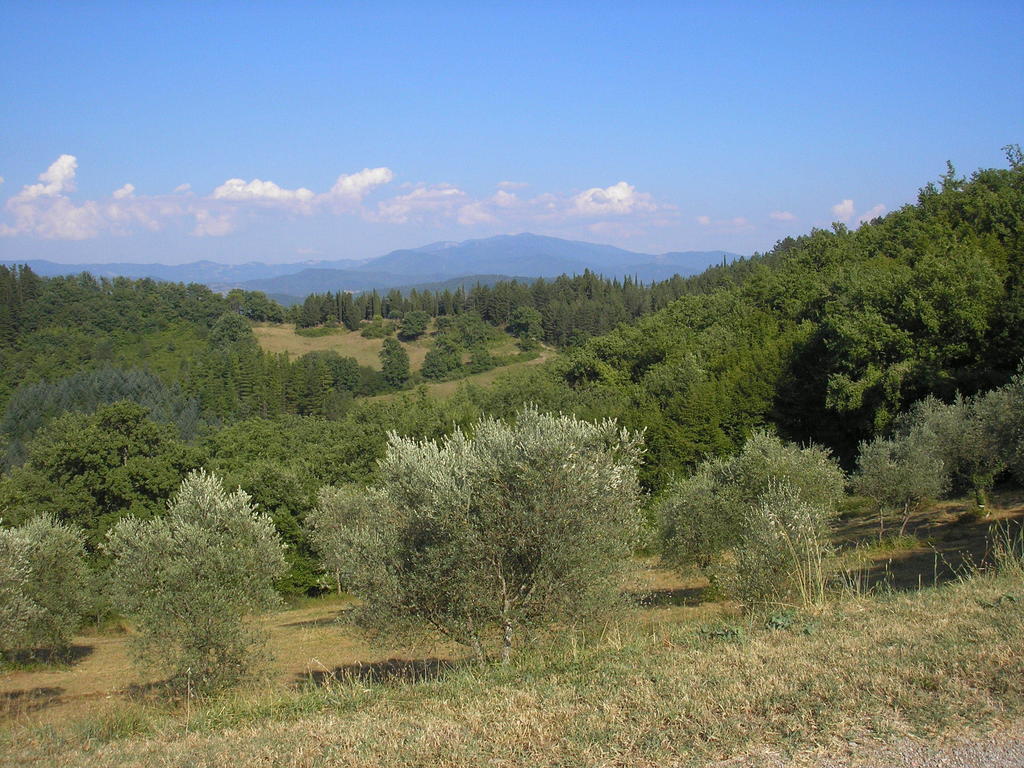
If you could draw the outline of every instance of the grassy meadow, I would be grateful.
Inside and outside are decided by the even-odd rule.
[[[278,354],[286,353],[295,358],[311,352],[333,351],[344,357],[352,357],[360,364],[379,370],[381,366],[379,356],[384,339],[365,338],[357,331],[349,331],[341,326],[324,335],[306,336],[298,334],[294,324],[259,323],[252,328],[260,347],[266,352]],[[400,342],[408,354],[412,371],[419,371],[430,344],[428,335],[411,342]]]
[[[779,756],[810,764],[820,755],[853,754],[886,740],[972,733],[1011,725],[1024,717],[1024,569],[1020,558],[1000,556],[1000,532],[1019,530],[1024,518],[1024,494],[1001,493],[990,519],[974,519],[968,500],[939,503],[915,516],[903,537],[879,540],[872,516],[853,503],[834,531],[843,570],[830,601],[815,609],[743,616],[735,605],[716,600],[704,581],[681,578],[651,558],[638,559],[635,576],[623,587],[624,607],[605,624],[556,632],[548,642],[516,655],[509,666],[479,666],[456,647],[440,642],[412,648],[369,642],[337,621],[350,603],[342,596],[303,600],[265,619],[272,655],[263,677],[250,687],[211,699],[167,700],[157,680],[137,673],[126,650],[126,627],[116,624],[77,638],[73,658],[67,664],[26,666],[0,676],[0,764],[69,766],[328,765],[350,766],[565,765],[694,766],[727,759],[750,765]]]
[[[360,364],[378,370],[382,369],[379,355],[384,339],[364,338],[358,331],[348,331],[344,328],[320,329],[326,332],[321,335],[309,336],[296,333],[295,324],[260,323],[253,326],[253,331],[262,350],[269,353],[286,353],[295,358],[311,352],[333,351],[344,357],[352,357]],[[551,347],[541,346],[536,356],[479,373],[445,381],[424,383],[428,393],[435,397],[451,396],[464,382],[487,387],[501,375],[517,368],[538,365],[552,358],[555,352]],[[409,355],[410,369],[413,373],[419,372],[432,342],[429,333],[411,342],[399,342]],[[494,356],[513,357],[521,354],[514,340],[510,337],[488,347]],[[395,393],[389,393],[368,399],[387,399],[395,397]],[[463,363],[470,357],[466,352]]]

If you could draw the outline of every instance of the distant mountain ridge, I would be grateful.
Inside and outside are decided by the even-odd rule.
[[[446,281],[471,275],[517,275],[531,278],[578,274],[589,270],[610,278],[632,276],[646,282],[699,273],[711,265],[740,258],[738,254],[722,251],[693,251],[650,254],[635,252],[611,246],[524,233],[456,242],[436,242],[417,248],[396,250],[379,257],[362,260],[311,261],[283,264],[250,263],[238,265],[226,265],[204,260],[181,265],[119,263],[66,265],[42,260],[0,262],[6,264],[26,263],[43,276],[89,272],[98,277],[147,277],[167,281],[203,283],[218,291],[239,288],[264,291],[272,295],[302,297],[314,292],[380,290]]]

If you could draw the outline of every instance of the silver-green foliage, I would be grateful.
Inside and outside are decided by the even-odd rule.
[[[437,443],[390,435],[387,453],[380,465],[378,486],[367,493],[325,489],[313,518],[314,536],[331,569],[339,570],[343,586],[366,601],[355,617],[366,627],[392,631],[429,628],[485,654],[493,643],[505,658],[526,633],[590,617],[615,603],[622,573],[638,537],[640,492],[635,470],[642,451],[641,436],[618,428],[613,421],[590,423],[527,409],[518,414],[514,425],[487,418],[474,425],[472,437],[459,431]]]
[[[84,532],[79,528],[62,523],[46,513],[30,520],[19,527],[18,532],[25,541],[30,573],[30,579],[26,589],[28,597],[40,608],[38,616],[31,622],[28,639],[32,647],[60,650],[67,648],[83,617],[91,607],[94,582],[93,575],[87,563]]]
[[[936,448],[934,438],[924,430],[912,430],[906,434],[892,438],[878,437],[860,444],[857,471],[852,480],[853,491],[876,500],[880,510],[880,536],[884,529],[884,511],[897,510],[902,515],[901,534],[913,512],[926,500],[939,497],[948,488],[949,476],[944,461]]]
[[[768,606],[796,602],[803,605],[819,603],[823,600],[827,574],[826,561],[831,552],[829,529],[832,508],[813,504],[802,498],[798,490],[786,481],[771,481],[768,488],[745,512],[743,525],[734,548],[734,561],[723,569],[720,580],[725,588],[747,607]]]
[[[137,630],[135,646],[140,662],[170,673],[173,682],[211,689],[234,682],[251,670],[254,652],[262,646],[264,638],[255,626],[254,615],[280,604],[274,584],[286,569],[282,543],[269,516],[257,513],[247,494],[240,489],[228,494],[217,477],[199,470],[190,474],[170,502],[167,515],[150,520],[124,519],[107,535],[106,552],[112,557],[111,578],[115,606],[132,620]]]
[[[80,529],[63,524],[48,514],[36,517],[17,528],[0,530],[0,650],[6,651],[32,649],[65,650],[91,604],[93,579],[86,562],[84,533]]]
[[[1006,466],[1013,474],[1018,483],[1024,484],[1024,367],[1005,387],[989,392],[977,398],[976,412],[999,456]]]
[[[1006,459],[999,443],[997,422],[1000,417],[1003,390],[996,390],[983,396],[968,398],[958,395],[952,403],[945,403],[931,396],[915,403],[908,413],[898,418],[895,425],[893,441],[897,446],[896,452],[904,455],[903,462],[923,460],[928,457],[941,462],[945,478],[940,489],[973,490],[977,493],[980,504],[998,474],[1006,468]],[[921,467],[911,467],[912,472],[921,472]]]
[[[691,477],[675,481],[665,493],[661,506],[663,559],[682,570],[696,566],[730,582],[725,573],[735,567],[736,560],[734,551],[750,528],[763,522],[764,517],[753,511],[776,486],[785,485],[799,502],[814,510],[823,522],[830,518],[843,495],[845,480],[843,472],[825,449],[813,445],[804,448],[784,442],[764,431],[755,431],[739,453],[731,458],[710,460],[702,463]],[[822,531],[822,525],[814,523],[813,532]]]
[[[40,612],[39,606],[28,596],[27,587],[30,577],[30,568],[26,541],[16,530],[8,528],[0,528],[0,654],[25,647],[31,624]]]

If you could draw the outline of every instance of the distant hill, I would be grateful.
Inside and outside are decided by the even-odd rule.
[[[99,263],[65,264],[44,260],[2,260],[0,264],[8,265],[26,264],[37,274],[48,277],[88,272],[97,277],[110,277],[149,278],[172,282],[200,283],[212,286],[218,284],[231,284],[251,279],[270,278],[294,273],[319,263],[312,262],[281,264],[268,264],[253,262],[237,265],[229,265],[208,261],[200,261],[179,265],[128,263]],[[350,266],[360,262],[337,262]]]
[[[513,275],[550,278],[563,274],[579,274],[589,270],[611,278],[631,276],[646,282],[666,279],[676,274],[686,276],[699,273],[709,266],[738,259],[740,255],[724,251],[672,252],[658,255],[635,252],[609,246],[536,235],[535,234],[504,235],[458,243],[449,242],[435,243],[415,249],[401,249],[348,268],[308,268],[289,275],[244,281],[239,287],[276,294],[304,296],[314,292],[345,290],[356,292],[373,288],[384,289],[443,282],[455,278],[480,275]]]
[[[280,299],[299,298],[315,292],[346,290],[355,292],[446,283],[454,278],[473,280],[478,276],[520,275],[530,278],[580,274],[588,269],[610,278],[632,276],[646,282],[666,279],[675,274],[686,276],[701,272],[709,266],[740,257],[727,251],[696,251],[653,254],[634,252],[611,246],[524,233],[456,242],[438,242],[412,249],[402,249],[368,260],[310,261],[278,264],[250,263],[232,266],[204,260],[182,265],[120,263],[98,264],[62,264],[41,260],[0,262],[6,264],[25,263],[42,276],[74,274],[87,271],[98,277],[119,276],[202,283],[222,292],[237,287],[263,291]]]

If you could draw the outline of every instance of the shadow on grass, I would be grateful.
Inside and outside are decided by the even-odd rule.
[[[20,650],[9,654],[9,659],[15,666],[53,665],[54,666],[71,666],[78,663],[92,654],[95,649],[93,645],[72,645],[66,648],[60,649],[41,648]]]
[[[355,681],[365,683],[389,684],[431,681],[442,677],[449,671],[455,668],[458,663],[449,659],[431,658],[413,660],[393,658],[376,662],[349,664],[330,669],[311,670],[306,674],[296,675],[295,682],[299,685],[325,686],[335,682],[344,682]]]
[[[58,703],[62,700],[61,696],[66,690],[62,687],[37,687],[29,689],[11,691],[0,693],[0,717],[12,717],[38,711]]]
[[[868,589],[881,587],[904,591],[946,583],[977,571],[990,569],[996,564],[993,538],[1000,527],[1014,536],[1019,535],[1024,525],[1024,515],[1019,514],[996,521],[972,518],[968,513],[951,519],[923,521],[908,528],[908,532],[921,541],[920,546],[879,555],[858,573],[862,587]]]
[[[308,628],[335,625],[339,620],[350,608],[344,608],[334,612],[329,615],[314,619],[292,622],[280,625],[281,627],[294,628]]]
[[[708,601],[707,587],[683,587],[634,591],[625,593],[625,597],[636,606],[648,608],[683,606],[696,606]]]

